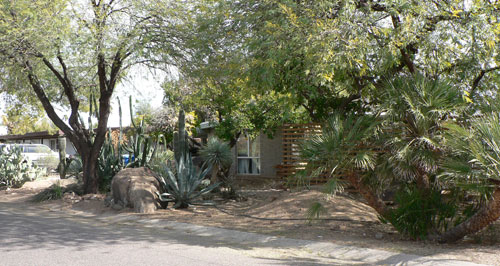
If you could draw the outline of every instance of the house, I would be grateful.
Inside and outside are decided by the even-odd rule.
[[[9,144],[18,143],[18,144],[22,143],[29,144],[43,144],[47,146],[52,150],[57,152],[59,151],[58,138],[64,135],[62,131],[59,131],[54,134],[50,133],[47,131],[43,131],[41,132],[36,132],[28,133],[21,135],[4,135],[0,136],[0,143],[5,143]],[[77,153],[76,149],[70,140],[66,137],[66,155],[76,155]]]
[[[322,134],[321,125],[317,123],[308,123],[304,124],[285,124],[276,130],[272,138],[262,133],[252,139],[242,133],[236,144],[232,149],[233,159],[233,165],[230,171],[238,180],[258,180],[262,181],[271,180],[279,180],[284,181],[291,177],[294,177],[297,172],[305,169],[306,163],[300,156],[300,144],[303,140],[315,135]],[[215,123],[205,122],[199,125],[207,138],[214,136]],[[327,181],[329,175],[321,174],[318,176],[309,177],[311,182],[316,183],[323,183]]]
[[[271,138],[266,135],[261,133],[255,138],[251,139],[247,135],[243,134],[240,136],[236,144],[231,150],[233,157],[233,164],[230,170],[235,177],[240,180],[257,180],[267,179],[269,180],[279,178],[278,173],[279,165],[283,164],[283,152],[281,130],[277,130],[273,137]],[[215,135],[215,124],[210,122],[203,122],[200,126],[207,138],[209,138]]]

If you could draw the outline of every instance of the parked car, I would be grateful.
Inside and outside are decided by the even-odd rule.
[[[59,157],[58,153],[51,150],[48,146],[41,144],[2,144],[2,149],[9,149],[13,147],[17,147],[21,148],[21,153],[28,161],[32,162],[37,166],[41,167],[45,167],[49,169],[56,169],[59,163]]]

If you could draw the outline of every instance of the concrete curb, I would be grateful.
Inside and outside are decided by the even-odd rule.
[[[292,239],[281,237],[239,231],[214,227],[196,225],[192,224],[158,219],[146,219],[131,215],[120,215],[116,216],[100,217],[103,222],[118,224],[139,224],[146,227],[158,228],[171,230],[188,234],[192,236],[206,237],[210,238],[214,241],[221,242],[231,245],[243,245],[257,247],[270,247],[278,249],[301,249],[320,257],[345,261],[351,261],[356,264],[381,265],[447,265],[473,266],[484,265],[465,261],[428,257],[359,247],[342,245],[326,242]]]

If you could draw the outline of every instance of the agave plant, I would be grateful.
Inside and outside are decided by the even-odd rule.
[[[210,166],[203,170],[198,170],[194,164],[190,155],[188,154],[182,156],[178,162],[176,162],[176,174],[165,164],[161,167],[157,169],[159,175],[157,178],[166,192],[159,195],[160,200],[164,202],[174,202],[174,208],[186,208],[195,203],[203,195],[208,193],[220,185],[220,183],[216,183],[201,189],[199,188],[208,173],[212,170]]]

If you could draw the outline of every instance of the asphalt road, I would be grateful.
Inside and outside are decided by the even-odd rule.
[[[52,212],[39,210],[32,206],[21,206],[10,203],[0,203],[0,266],[19,265],[184,265],[325,265],[338,264],[332,261],[319,261],[291,257],[272,249],[259,250],[248,245],[231,244],[218,242],[208,237],[202,237],[166,228],[148,228],[130,225],[111,224],[90,218],[72,216],[61,212]]]
[[[0,202],[0,266],[23,265],[45,266],[62,265],[128,265],[236,265],[240,266],[255,265],[406,265],[410,266],[433,265],[463,265],[472,266],[477,264],[460,261],[427,257],[321,242],[289,239],[217,228],[200,226],[155,219],[144,219],[134,215],[90,216],[79,214],[69,214],[56,209],[52,211],[35,204],[12,203]]]

